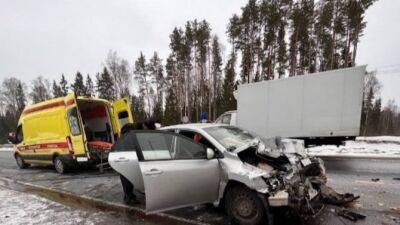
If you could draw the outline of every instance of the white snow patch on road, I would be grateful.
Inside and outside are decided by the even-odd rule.
[[[0,151],[13,151],[13,146],[11,144],[7,144],[1,145],[0,143]]]
[[[104,213],[84,211],[69,207],[34,195],[7,189],[0,186],[0,224],[5,225],[36,224],[47,225],[60,224],[66,225],[79,224],[100,224]]]
[[[374,142],[378,143],[379,142],[383,143],[387,142],[386,143],[390,142],[395,143],[399,143],[400,145],[400,136],[374,136],[372,137],[357,137],[356,139],[357,141]]]
[[[327,145],[308,148],[307,151],[309,155],[320,156],[347,156],[352,157],[350,156],[359,157],[396,157],[396,158],[400,157],[400,144],[392,143],[388,143],[379,141],[371,143],[372,142],[359,141],[358,139],[355,141],[346,141],[345,145],[341,146]]]

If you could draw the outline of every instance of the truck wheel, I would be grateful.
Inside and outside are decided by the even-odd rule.
[[[30,166],[29,164],[25,163],[21,156],[18,154],[15,155],[16,162],[18,166],[20,169],[24,169]]]
[[[64,174],[66,171],[66,166],[65,162],[60,158],[62,157],[56,156],[54,159],[53,164],[54,162],[54,166],[56,170],[59,174]]]
[[[253,225],[268,224],[268,219],[266,215],[265,209],[261,200],[257,194],[253,191],[243,186],[234,186],[226,193],[225,200],[225,206],[226,212],[230,220],[231,220],[235,223],[242,225]]]

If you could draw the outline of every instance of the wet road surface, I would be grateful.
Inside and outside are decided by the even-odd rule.
[[[400,181],[392,179],[400,176],[400,171],[392,171],[391,166],[386,162],[375,161],[373,166],[369,167],[364,164],[368,162],[355,162],[360,164],[350,170],[345,166],[340,166],[341,161],[330,160],[327,164],[328,172],[328,184],[340,192],[350,192],[361,196],[360,201],[353,205],[353,210],[366,215],[367,219],[357,222],[357,224],[370,225],[380,224],[385,225],[400,224],[400,214],[393,209],[400,208]],[[122,190],[118,176],[110,171],[102,174],[94,170],[77,171],[64,175],[59,175],[50,167],[34,167],[24,170],[19,170],[16,165],[11,152],[0,152],[0,177],[4,177],[60,190],[71,191],[79,195],[83,195],[101,199],[106,201],[120,203],[122,202]],[[167,212],[169,214],[184,217],[184,218],[215,225],[230,224],[221,210],[208,205],[193,207]],[[307,220],[302,223],[306,225],[329,224],[335,225],[340,224],[353,224],[348,220],[336,216],[335,207],[326,207],[318,217]],[[278,218],[276,224],[302,224],[298,221],[294,222],[286,219]],[[143,208],[144,204],[134,206],[136,207]],[[372,181],[375,177],[380,179],[376,182]],[[135,218],[129,218],[138,224]],[[380,168],[389,167],[387,171]],[[366,168],[369,170],[358,169],[356,168]],[[144,202],[142,194],[141,201]]]

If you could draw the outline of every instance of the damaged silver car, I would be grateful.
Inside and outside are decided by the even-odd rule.
[[[316,204],[321,202],[321,191],[326,183],[325,169],[322,161],[317,158],[310,158],[300,151],[302,149],[295,140],[285,140],[273,139],[264,141],[237,127],[214,124],[187,124],[167,127],[156,131],[143,130],[130,132],[119,141],[125,143],[109,155],[109,162],[112,168],[132,182],[137,190],[146,194],[146,212],[156,212],[207,203],[212,203],[216,206],[223,206],[231,220],[239,224],[259,224],[268,222],[272,224],[272,217],[271,208],[276,207],[289,207],[302,214],[309,213],[316,213]]]

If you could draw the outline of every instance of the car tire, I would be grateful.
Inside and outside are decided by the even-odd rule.
[[[56,171],[60,174],[64,174],[65,173],[67,168],[66,169],[66,165],[65,163],[60,156],[56,156],[53,161],[54,166]]]
[[[234,223],[242,225],[253,225],[268,224],[268,219],[266,215],[265,207],[256,192],[244,186],[238,185],[239,186],[234,186],[227,191],[225,198],[225,209],[228,216],[230,220]]]
[[[30,165],[26,163],[25,162],[19,154],[16,154],[15,156],[16,162],[19,168],[22,169],[28,168]]]

